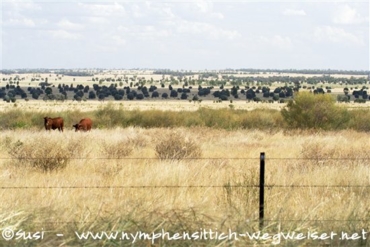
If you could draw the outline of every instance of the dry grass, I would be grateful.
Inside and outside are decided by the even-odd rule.
[[[189,158],[201,158],[201,152],[200,145],[193,140],[188,137],[186,137],[181,134],[177,132],[172,132],[161,138],[155,142],[157,143],[155,147],[156,157],[162,160],[179,160]]]
[[[270,109],[280,110],[287,104],[281,103],[264,103],[248,102],[245,100],[236,101],[234,100],[232,104],[228,101],[219,103],[215,103],[214,100],[204,100],[201,102],[190,102],[187,100],[174,100],[170,99],[166,100],[158,99],[148,101],[146,100],[140,101],[136,100],[136,101],[93,101],[79,102],[70,100],[63,102],[46,102],[39,100],[28,100],[30,101],[19,100],[15,103],[8,103],[4,101],[0,101],[0,111],[7,111],[15,109],[20,109],[35,112],[55,112],[75,110],[85,112],[97,110],[102,107],[106,107],[108,104],[117,109],[129,110],[132,111],[139,110],[143,111],[148,110],[175,111],[195,111],[201,108],[218,109],[229,109],[231,105],[233,105],[233,109],[238,110]],[[355,104],[361,107],[369,107],[369,104]]]
[[[190,102],[186,100],[163,100],[141,101],[93,101],[79,102],[70,100],[63,102],[46,102],[38,100],[33,100],[27,101],[19,100],[15,103],[8,103],[4,101],[0,101],[0,112],[4,112],[16,109],[21,109],[25,111],[50,113],[51,112],[73,111],[90,112],[109,106],[118,109],[133,111],[146,111],[150,110],[171,111],[196,111],[201,108],[214,109],[230,109],[230,104],[234,110],[246,110],[251,111],[257,109],[263,109],[282,110],[286,105],[286,103],[264,103],[248,102],[245,100],[241,100],[235,101],[235,99],[231,105],[229,101],[225,101],[220,103],[216,103],[212,100],[203,100],[201,103],[197,102]],[[338,105],[351,109],[364,109],[368,110],[370,107],[370,101],[361,104],[357,103],[335,103]]]
[[[369,187],[329,187],[339,185],[370,185],[370,169],[368,164],[370,155],[366,148],[370,146],[370,134],[351,131],[329,132],[266,132],[250,130],[227,131],[203,128],[157,129],[126,128],[128,129],[95,130],[90,133],[21,131],[3,131],[0,136],[1,157],[10,159],[9,144],[19,142],[36,144],[47,139],[57,139],[76,147],[70,157],[68,165],[61,170],[45,173],[19,166],[19,161],[2,159],[0,169],[0,183],[2,187],[52,187],[29,189],[0,189],[0,229],[9,226],[36,231],[42,221],[50,224],[43,228],[70,233],[75,230],[104,230],[151,231],[163,228],[169,231],[193,231],[203,227],[226,231],[230,228],[236,231],[249,231],[254,232],[258,230],[258,189],[250,186],[258,184],[260,152],[266,152],[266,184],[270,186],[266,191],[266,208],[265,217],[271,221],[266,222],[264,232],[293,231],[303,232],[309,229],[324,232],[337,231],[358,232],[362,229],[369,230],[370,206]],[[187,160],[156,160],[156,148],[173,130],[199,144],[198,149],[202,154],[203,159]],[[68,246],[81,246],[80,242],[72,237],[61,239],[50,235],[39,246],[61,245]],[[103,145],[108,145],[115,150],[131,146],[128,152],[121,156],[132,159],[101,159],[110,155]],[[237,242],[198,242],[197,246],[241,246],[258,243],[245,240]],[[321,187],[290,188],[290,185],[325,185]],[[294,246],[312,243],[308,241],[290,243],[286,246]],[[99,242],[101,246],[112,246],[110,242]],[[342,160],[326,160],[327,156]],[[182,246],[195,245],[183,241]],[[347,246],[360,243],[352,240]],[[313,245],[325,243],[317,240]],[[368,221],[347,221],[360,219]],[[234,159],[245,157],[254,159]],[[131,246],[128,242],[122,245]],[[165,245],[158,242],[159,247]]]

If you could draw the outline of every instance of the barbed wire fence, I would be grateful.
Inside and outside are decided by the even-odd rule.
[[[295,189],[318,188],[342,188],[346,189],[353,188],[359,188],[370,189],[370,184],[357,184],[353,185],[333,184],[316,184],[310,185],[304,184],[300,185],[292,184],[288,185],[274,184],[269,184],[265,182],[266,161],[283,160],[292,160],[325,161],[370,161],[370,157],[342,158],[329,157],[311,158],[286,158],[278,157],[266,158],[265,152],[261,152],[259,158],[244,157],[242,158],[211,158],[181,158],[181,160],[250,160],[258,162],[259,160],[259,184],[241,185],[233,185],[229,184],[221,185],[125,185],[103,186],[0,186],[0,190],[20,190],[43,189],[109,189],[178,189],[185,188],[189,189],[208,188],[254,188],[259,189],[259,206],[258,210],[259,214],[259,220],[251,220],[259,223],[260,230],[264,227],[264,222],[271,222],[276,220],[265,219],[265,189],[282,188]],[[311,222],[370,222],[370,218],[366,219],[352,219],[348,220],[334,219],[281,219],[278,221],[291,222],[298,222],[302,221]],[[81,157],[74,157],[69,160],[177,160],[179,159],[165,158],[153,158],[131,157],[112,158],[104,157],[91,158]],[[66,224],[89,223],[87,222],[79,222],[75,221],[67,222],[62,222],[47,221],[43,222],[35,222],[42,224]],[[47,159],[51,160],[54,158],[6,158],[0,157],[0,160],[9,160],[20,159],[24,160]]]

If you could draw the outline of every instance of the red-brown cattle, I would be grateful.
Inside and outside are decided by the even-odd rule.
[[[44,125],[46,130],[54,129],[52,130],[58,129],[58,130],[63,132],[63,124],[64,126],[63,118],[59,117],[55,118],[45,117],[44,120]]]
[[[79,123],[72,126],[74,127],[76,132],[79,130],[84,131],[90,131],[92,126],[92,120],[89,118],[83,118],[85,119],[81,119]]]

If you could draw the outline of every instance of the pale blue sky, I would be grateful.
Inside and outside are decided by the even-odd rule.
[[[73,1],[69,0],[37,1],[2,0],[1,36],[2,36],[0,69],[27,68],[135,68],[202,69],[248,68],[267,69],[320,69],[369,70],[369,3],[365,1],[237,1],[207,1],[203,0],[171,1]]]

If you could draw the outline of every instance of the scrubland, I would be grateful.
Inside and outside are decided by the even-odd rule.
[[[115,239],[104,237],[99,239],[79,240],[76,234],[88,231],[94,232],[158,233],[162,231],[172,234],[195,233],[204,230],[227,233],[231,232],[268,235],[302,233],[306,238],[298,240],[278,240],[281,246],[369,246],[370,198],[370,170],[369,166],[370,126],[368,109],[348,109],[335,103],[331,96],[300,93],[281,110],[266,109],[250,110],[200,108],[193,111],[128,110],[116,105],[108,104],[91,111],[72,109],[58,112],[50,110],[32,111],[17,108],[0,112],[0,229],[4,237],[5,230],[21,230],[31,233],[45,231],[43,239],[0,240],[0,246],[246,246],[276,245],[278,239],[260,237],[251,241],[246,235],[237,238],[211,239],[185,239],[174,241],[167,238],[152,240]],[[266,153],[265,198],[265,215],[263,225],[259,223],[259,194],[260,152]],[[52,131],[48,132],[43,129],[44,116],[64,117],[65,132]],[[73,132],[72,125],[84,117],[90,117],[93,121],[93,130],[89,132]],[[333,238],[316,237],[334,233]],[[57,233],[65,235],[58,238]]]
[[[262,231],[266,233],[316,231],[320,233],[340,232],[359,233],[363,230],[369,232],[370,208],[370,176],[369,159],[370,133],[351,130],[330,131],[269,128],[243,128],[227,129],[202,126],[176,127],[115,127],[96,129],[88,133],[76,133],[68,129],[64,133],[50,132],[35,128],[18,128],[14,130],[3,130],[0,135],[0,185],[0,230],[8,227],[33,232],[43,230],[47,231],[43,240],[14,240],[7,242],[0,239],[0,246],[132,246],[131,241],[109,240],[78,240],[73,231],[105,231],[148,232],[164,230],[173,233],[192,232],[210,228],[216,231],[259,232],[259,152],[266,152],[265,222]],[[153,246],[246,246],[273,245],[271,240],[250,240],[240,237],[239,240],[180,240],[176,241],[156,240]],[[337,239],[318,240],[282,241],[281,246],[368,246],[370,241],[363,239],[346,241]],[[140,240],[134,246],[151,246],[151,240]],[[63,232],[65,236],[61,238],[54,234]]]

